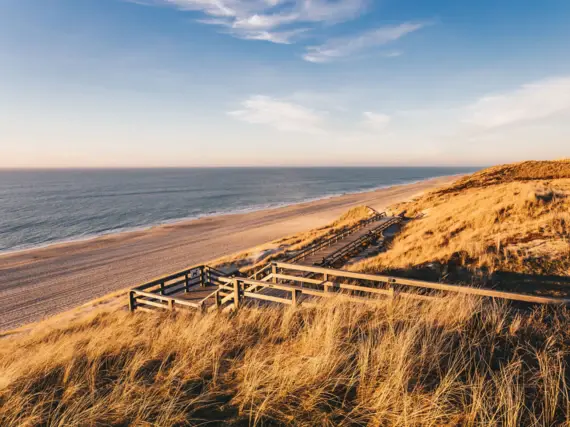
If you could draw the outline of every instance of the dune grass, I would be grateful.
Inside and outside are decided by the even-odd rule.
[[[478,188],[487,187],[498,184],[502,184],[519,181],[518,182],[540,181],[562,179],[570,179],[570,159],[561,159],[552,161],[530,161],[494,166],[464,177],[448,187],[437,190],[432,194],[441,194],[460,191],[471,188]]]
[[[492,168],[467,177],[448,187],[426,195],[414,201],[396,206],[393,210],[405,210],[408,217],[419,218],[408,223],[386,252],[352,267],[356,269],[377,272],[393,269],[411,270],[434,264],[442,267],[442,274],[458,267],[464,268],[476,275],[492,276],[496,271],[532,275],[551,275],[570,276],[570,179],[558,177],[570,175],[570,162],[560,161],[556,162],[533,162]]]
[[[28,336],[4,340],[0,353],[0,426],[50,425],[244,425],[497,425],[506,426],[567,424],[570,399],[568,393],[570,336],[566,309],[517,313],[507,306],[465,297],[450,297],[440,301],[420,304],[407,300],[381,301],[371,306],[348,304],[340,297],[320,307],[289,309],[249,307],[234,314],[135,314],[112,312],[101,313],[58,329],[38,330]]]

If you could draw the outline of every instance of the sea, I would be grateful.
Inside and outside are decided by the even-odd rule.
[[[395,185],[418,182],[429,178],[474,172],[478,167],[391,167],[335,168],[322,167],[318,168],[228,168],[65,170],[0,170],[0,254],[63,242],[86,239],[106,234],[146,228],[156,225],[220,214],[240,213],[294,204],[351,193],[363,192]]]

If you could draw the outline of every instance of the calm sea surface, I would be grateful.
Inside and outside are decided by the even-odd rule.
[[[477,168],[252,168],[218,168],[212,169],[93,170],[37,171],[0,171],[0,252],[10,251],[154,225],[184,219],[224,213],[241,212],[279,206],[338,195],[369,190],[398,184],[414,182],[432,177],[470,172]]]

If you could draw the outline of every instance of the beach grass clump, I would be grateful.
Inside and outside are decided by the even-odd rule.
[[[508,306],[461,295],[428,302],[394,299],[367,305],[350,304],[340,297],[315,308],[244,307],[234,314],[215,313],[133,314],[125,312],[103,312],[55,329],[38,328],[29,335],[4,339],[0,351],[0,426],[58,425],[74,426],[95,425],[326,425],[333,426],[372,425],[453,425],[540,426],[568,424],[570,398],[568,392],[570,337],[568,329],[569,313],[564,309],[539,309],[519,313]]]

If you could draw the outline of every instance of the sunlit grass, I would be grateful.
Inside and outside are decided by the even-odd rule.
[[[243,424],[350,425],[547,425],[567,422],[569,400],[567,387],[569,339],[567,310],[518,313],[504,305],[462,297],[450,297],[438,302],[380,301],[375,306],[353,305],[337,299],[315,309],[243,308],[235,316],[219,313],[162,315],[109,312],[58,329],[38,330],[29,336],[4,340],[0,355],[0,425],[170,425],[208,421]]]
[[[411,268],[431,263],[460,265],[475,271],[483,269],[487,272],[502,271],[531,274],[570,275],[570,162],[531,162],[492,168],[461,180],[449,187],[426,195],[413,202],[398,205],[394,210],[405,210],[409,217],[423,216],[419,219],[410,222],[396,238],[388,251],[374,258],[365,261],[354,268],[372,271],[394,268]]]

